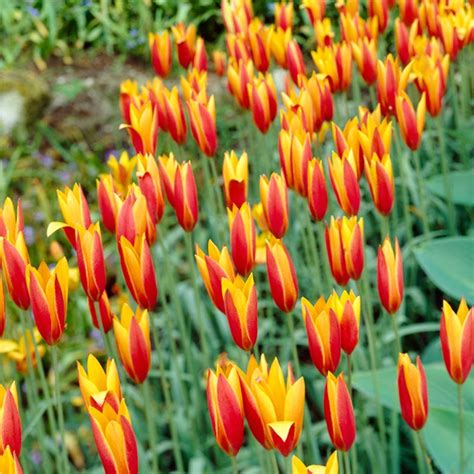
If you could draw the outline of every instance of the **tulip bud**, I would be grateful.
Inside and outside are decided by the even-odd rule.
[[[474,309],[467,306],[466,301],[462,299],[457,311],[455,313],[447,301],[443,301],[443,307],[440,325],[440,337],[443,356],[447,370],[452,379],[458,384],[463,384],[468,377],[474,361]]]
[[[416,358],[416,367],[411,361],[409,355],[400,353],[398,361],[398,388],[401,411],[402,416],[406,423],[415,431],[422,429],[426,422],[428,415],[428,392],[426,376],[423,365],[419,357]]]
[[[333,141],[335,145],[337,154],[341,157],[352,152],[356,169],[356,175],[358,180],[360,179],[363,173],[364,165],[364,158],[362,148],[360,144],[360,125],[358,117],[355,117],[347,122],[343,130],[341,130],[333,121],[332,126]]]
[[[224,195],[225,193],[226,206],[230,208],[235,204],[239,208],[246,202],[248,190],[248,158],[247,153],[243,152],[239,159],[234,150],[230,152],[225,152],[223,161],[222,172],[224,184]]]
[[[20,455],[22,444],[22,428],[20,415],[18,407],[18,398],[15,381],[8,387],[0,384],[0,453],[2,453],[9,447],[12,453],[18,456]],[[5,471],[1,470],[0,472],[8,473],[13,471]]]
[[[388,24],[389,11],[389,7],[388,0],[370,0],[367,2],[368,8],[368,13],[369,17],[377,17],[378,29],[379,33],[383,33],[386,29]]]
[[[179,23],[171,28],[172,30],[178,54],[178,59],[181,66],[185,69],[191,64],[194,58],[196,45],[195,46],[196,38],[196,26],[192,24],[186,27],[183,23]]]
[[[18,234],[24,230],[23,214],[22,209],[20,198],[17,203],[17,207],[16,216],[13,202],[8,196],[4,202],[3,207],[0,207],[0,237],[7,237],[11,241],[16,240]]]
[[[375,39],[369,40],[365,38],[352,43],[352,48],[354,60],[355,60],[362,77],[367,84],[370,85],[377,79],[377,48]]]
[[[188,109],[189,116],[192,134],[194,139],[203,153],[207,156],[211,157],[215,154],[217,147],[217,133],[216,128],[215,105],[214,96],[211,96],[208,102],[204,103],[198,100],[193,99],[189,99],[186,104]]]
[[[178,164],[172,152],[167,155],[161,155],[158,160],[159,167],[163,186],[165,191],[166,197],[171,206],[174,207],[174,187],[176,172]]]
[[[334,451],[328,458],[326,466],[315,465],[311,465],[307,466],[296,456],[292,456],[292,474],[319,474],[317,473],[326,474],[339,474],[339,469],[338,462],[337,451]]]
[[[208,69],[208,63],[207,56],[204,39],[202,37],[198,37],[196,43],[196,48],[195,53],[192,64],[194,68],[200,72],[207,71]]]
[[[282,175],[273,172],[269,180],[266,176],[260,176],[260,196],[266,221],[269,229],[276,238],[282,238],[286,233],[288,226],[288,193],[285,181]]]
[[[308,164],[308,185],[307,187],[308,191],[307,200],[310,212],[314,220],[319,221],[323,220],[328,208],[328,197],[322,161],[317,159],[311,159]]]
[[[313,306],[306,298],[302,298],[302,312],[307,334],[311,358],[315,366],[324,377],[329,372],[333,372],[337,369],[341,355],[341,339],[340,328],[336,313],[329,305],[330,301],[326,302],[323,297],[320,297]]]
[[[332,93],[328,81],[324,78],[320,78],[314,71],[309,79],[304,76],[299,76],[300,82],[300,87],[302,87],[309,92],[313,106],[313,112],[315,119],[314,126],[314,130],[318,132],[320,131],[324,122],[332,120],[334,112],[334,107]]]
[[[307,13],[310,24],[314,26],[316,22],[322,20],[325,16],[326,0],[302,0],[301,6],[304,7]]]
[[[215,73],[219,76],[224,76],[226,68],[226,60],[225,53],[221,51],[217,50],[213,51],[212,55],[214,66]]]
[[[231,281],[235,280],[235,273],[233,264],[227,248],[224,246],[221,251],[210,239],[208,242],[208,256],[203,252],[197,244],[195,257],[197,265],[209,296],[214,305],[222,312],[225,313],[225,306],[222,291],[222,286],[221,282],[225,278]]]
[[[175,85],[170,91],[165,88],[163,90],[162,97],[163,103],[166,113],[166,129],[177,144],[182,144],[186,142],[187,134],[186,122],[181,99],[178,92],[178,89]]]
[[[274,240],[266,243],[266,252],[267,274],[269,284],[272,297],[275,303],[281,311],[288,313],[292,311],[297,301],[299,288],[296,273],[292,259],[284,243],[280,240]]]
[[[224,369],[218,365],[216,372],[208,369],[207,376],[207,388],[206,388],[208,408],[213,431],[218,445],[224,452],[230,456],[236,456],[242,446],[244,438],[244,417],[243,404],[237,367],[232,366],[228,369]]]
[[[286,69],[288,65],[287,62],[287,49],[289,44],[291,40],[291,30],[289,29],[285,30],[279,27],[273,29],[272,32],[270,48],[272,56],[280,67]]]
[[[459,34],[457,26],[453,23],[452,19],[447,16],[440,15],[439,19],[440,25],[440,31],[439,40],[442,45],[444,50],[449,56],[452,61],[456,60],[459,51],[462,46],[459,38]],[[472,26],[469,26],[470,31],[472,32]],[[472,38],[472,33],[470,35]]]
[[[165,31],[160,34],[156,33],[154,34],[150,32],[148,35],[149,48],[151,53],[152,64],[156,74],[164,78],[168,75],[171,69],[172,61],[172,48],[171,39],[168,31]]]
[[[226,46],[229,57],[237,62],[242,60],[246,63],[251,62],[253,63],[250,48],[246,35],[240,33],[236,34],[230,34],[226,35]]]
[[[129,377],[137,384],[144,382],[148,375],[149,370],[151,366],[151,352],[149,320],[149,315],[147,310],[142,311],[139,307],[134,314],[129,305],[125,303],[122,307],[120,319],[115,318],[113,324],[116,343],[121,361]]]
[[[292,79],[295,84],[298,83],[298,78],[300,74],[306,76],[306,70],[303,55],[301,50],[296,40],[292,39],[287,46],[286,56],[288,69],[290,73]]]
[[[263,24],[258,18],[254,18],[249,26],[248,33],[248,44],[249,44],[253,62],[257,70],[263,73],[269,70],[270,60],[270,48],[272,31]]]
[[[419,8],[418,4],[418,0],[398,0],[399,11],[400,19],[409,27],[418,17],[418,12]]]
[[[250,109],[250,102],[248,86],[251,82],[254,76],[253,64],[249,59],[246,63],[242,58],[238,62],[231,57],[227,70],[228,88],[230,92],[235,98],[240,106],[245,109]]]
[[[257,78],[255,78],[247,85],[250,104],[252,110],[253,118],[255,124],[261,133],[266,133],[274,120],[277,112],[277,102],[275,85],[271,73],[264,76],[260,74]]]
[[[318,50],[311,53],[314,62],[320,73],[327,76],[331,87],[332,92],[341,91],[346,90],[350,85],[352,77],[352,56],[350,46],[345,42],[334,44],[329,47],[319,48]]]
[[[389,215],[393,207],[395,196],[395,190],[391,159],[389,154],[385,154],[381,159],[375,153],[371,160],[365,159],[365,171],[372,199],[376,208],[381,214],[386,216]]]
[[[332,442],[337,449],[345,452],[351,449],[356,435],[356,430],[355,417],[351,398],[342,373],[335,377],[333,373],[329,372],[327,377],[324,394],[324,412],[326,420],[327,429]]]
[[[411,150],[416,150],[420,145],[425,122],[426,98],[425,94],[422,94],[420,101],[417,107],[416,112],[410,99],[406,93],[402,91],[396,98],[396,110],[397,120],[399,124],[400,132],[405,143]]]
[[[101,175],[100,179],[96,180],[97,190],[97,197],[99,209],[104,227],[109,231],[113,233],[115,232],[116,222],[118,211],[117,201],[115,197],[115,192],[112,175]]]
[[[234,205],[232,209],[228,209],[228,217],[232,259],[239,274],[244,275],[249,274],[255,264],[256,240],[256,231],[251,209],[249,203],[245,203],[239,208]]]
[[[198,215],[199,211],[198,206],[198,198],[195,180],[192,168],[191,162],[189,161],[177,165],[174,181],[173,198],[173,206],[178,222],[183,229],[188,232],[193,230],[198,220]]]
[[[283,3],[275,3],[274,9],[275,25],[280,28],[284,30],[289,30],[291,31],[293,23],[294,7],[292,2],[288,3],[281,2]]]
[[[238,274],[233,281],[226,278],[222,278],[221,283],[225,312],[233,339],[237,346],[244,350],[248,351],[252,349],[256,343],[258,332],[258,303],[256,290],[252,273],[245,282]]]

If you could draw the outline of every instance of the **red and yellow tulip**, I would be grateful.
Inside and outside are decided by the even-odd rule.
[[[159,76],[164,78],[168,75],[171,69],[172,61],[172,45],[170,36],[168,31],[164,31],[162,34],[156,33],[154,34],[150,32],[148,35],[148,40],[152,63],[155,73]]]
[[[400,129],[401,135],[406,145],[412,150],[416,150],[420,145],[425,123],[426,99],[426,95],[423,93],[416,109],[416,112],[410,99],[406,93],[402,91],[396,98],[396,114]]]
[[[325,466],[317,465],[310,465],[306,466],[297,456],[292,456],[292,474],[339,474],[339,467],[338,462],[337,451],[334,451],[329,457]]]
[[[291,1],[287,3],[286,2],[276,3],[274,8],[275,25],[280,28],[284,30],[291,30],[293,25],[294,7],[293,2]]]
[[[271,74],[264,75],[260,74],[247,84],[248,94],[254,122],[262,134],[267,132],[276,116],[277,110],[277,98],[275,85]]]
[[[18,456],[20,455],[22,444],[22,427],[18,404],[18,396],[15,381],[8,387],[0,384],[0,453],[4,453],[7,448],[9,447],[12,453]],[[1,473],[6,472],[0,470]]]
[[[191,161],[177,164],[174,180],[173,193],[173,206],[178,222],[183,229],[188,232],[193,230],[198,220],[199,212],[198,195],[194,176],[191,163]]]
[[[183,23],[179,23],[172,28],[174,39],[177,49],[179,63],[183,68],[187,69],[194,59],[196,44],[196,26],[192,24],[186,27]]]
[[[302,52],[300,47],[295,39],[289,41],[287,45],[286,56],[287,65],[291,78],[296,85],[298,82],[298,78],[300,74],[304,76],[306,75],[306,69]]]
[[[212,56],[214,67],[215,73],[219,76],[224,76],[226,69],[226,57],[224,52],[219,50],[214,50],[212,54]]]
[[[241,207],[247,200],[248,188],[248,156],[246,152],[243,152],[239,158],[233,149],[231,152],[225,152],[222,168],[222,173],[224,185],[224,190],[226,206],[230,208],[235,204],[237,207]]]
[[[177,144],[182,144],[186,141],[187,135],[186,121],[185,118],[182,102],[179,95],[178,89],[175,85],[170,91],[165,88],[163,89],[162,96],[163,105],[166,112],[166,129]],[[154,152],[152,152],[152,153],[154,157]]]
[[[328,196],[322,161],[317,159],[311,159],[308,164],[308,175],[307,198],[308,206],[311,214],[314,220],[319,221],[323,220],[328,208]]]
[[[202,37],[198,37],[196,41],[195,52],[194,57],[192,62],[193,68],[200,72],[208,71],[208,62],[204,39]]]
[[[242,275],[246,275],[250,273],[255,264],[256,244],[256,231],[251,209],[249,204],[246,202],[239,208],[234,205],[232,209],[228,209],[228,217],[232,259],[238,272]]]
[[[349,355],[353,352],[357,345],[359,340],[361,302],[359,296],[356,297],[352,290],[348,293],[345,289],[340,296],[333,290],[333,292],[329,298],[327,303],[331,310],[333,310],[337,317],[339,322],[341,342],[341,347],[344,352]]]
[[[360,73],[366,84],[370,85],[374,83],[377,77],[377,47],[375,39],[370,39],[366,38],[360,39],[356,42],[352,42],[352,49],[353,57],[357,64]]]
[[[250,60],[246,61],[242,59],[238,60],[231,58],[227,70],[228,89],[235,98],[240,106],[245,109],[250,109],[250,102],[248,86],[251,82],[254,76],[253,64]]]
[[[288,202],[288,190],[283,175],[276,173],[272,173],[269,180],[264,174],[260,178],[260,197],[266,221],[270,232],[277,238],[282,238],[285,234],[288,228],[289,213]]]
[[[12,452],[8,445],[5,450],[0,454],[0,472],[7,474],[23,474],[23,471],[16,454]]]
[[[389,154],[386,154],[381,157],[374,153],[371,159],[365,159],[365,172],[373,202],[377,210],[383,215],[389,215],[392,210],[395,198],[395,190],[394,181],[391,158]]]
[[[270,55],[270,49],[272,30],[264,25],[258,18],[254,18],[251,22],[248,29],[248,44],[249,44],[253,62],[257,70],[263,73],[265,73],[269,68],[271,56]]]
[[[194,139],[203,153],[207,156],[211,157],[215,154],[217,147],[217,140],[215,103],[214,96],[211,96],[208,101],[204,102],[198,99],[190,98],[186,103],[188,110],[192,134]]]
[[[318,50],[311,53],[314,62],[320,73],[327,76],[332,90],[333,92],[346,90],[350,85],[352,77],[352,56],[350,46],[345,42],[343,42],[322,48],[318,48]]]

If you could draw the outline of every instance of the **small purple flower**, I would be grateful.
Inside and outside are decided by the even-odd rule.
[[[68,170],[64,170],[59,173],[59,177],[62,183],[69,183],[71,179],[71,174]]]
[[[89,335],[90,337],[95,343],[100,350],[104,349],[104,344],[103,339],[101,333],[98,329],[94,328],[93,328],[90,333]]]
[[[44,212],[40,210],[39,210],[35,212],[34,211],[33,217],[36,222],[44,222],[44,217],[45,219]]]
[[[34,7],[30,6],[29,5],[26,9],[27,12],[33,17],[39,17],[40,13],[38,9]]]
[[[40,465],[42,461],[42,458],[40,452],[37,450],[32,450],[30,454],[31,459],[34,465]]]
[[[129,35],[133,38],[138,36],[138,30],[136,28],[132,28],[129,32]]]
[[[24,229],[24,235],[25,241],[27,245],[32,245],[35,241],[35,232],[32,226],[25,226]]]
[[[45,168],[50,168],[53,166],[54,162],[54,158],[51,156],[47,154],[39,153],[39,152],[34,155]]]

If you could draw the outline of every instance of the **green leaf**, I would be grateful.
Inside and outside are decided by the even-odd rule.
[[[474,304],[474,238],[470,237],[448,237],[434,240],[422,243],[414,249],[414,254],[423,270],[434,284],[441,290],[448,295],[459,300],[464,296],[470,305]]]
[[[456,204],[474,207],[474,194],[472,191],[472,184],[474,181],[474,169],[464,171],[450,172],[448,175],[448,179],[452,194],[453,202]],[[427,187],[431,192],[439,197],[444,198],[446,197],[444,181],[444,175],[435,175],[427,183]]]

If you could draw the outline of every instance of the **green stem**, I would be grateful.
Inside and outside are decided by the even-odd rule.
[[[419,150],[415,150],[412,154],[413,156],[418,186],[420,211],[422,220],[423,232],[425,235],[429,233],[429,226],[427,210],[427,206],[425,188],[424,182],[421,171],[420,159],[419,154]]]
[[[455,235],[455,224],[456,220],[455,209],[453,201],[451,185],[449,179],[449,167],[447,154],[444,133],[441,112],[436,120],[437,129],[440,149],[441,161],[441,166],[444,184],[444,191],[448,208],[447,210],[448,214],[447,218],[449,231],[451,235]]]
[[[280,471],[279,468],[276,456],[274,450],[270,450],[272,451],[268,451],[268,455],[270,459],[271,468],[272,470],[272,474],[279,474]]]
[[[392,327],[395,339],[395,348],[396,352],[395,357],[395,362],[397,365],[398,358],[398,354],[402,352],[402,349],[401,340],[398,328],[397,313],[388,316],[391,320]]]
[[[352,373],[351,356],[350,354],[346,354],[347,365],[348,385],[349,392],[352,398]]]
[[[381,225],[380,227],[381,231],[381,242],[383,243],[386,237],[390,237],[390,227],[388,217],[383,215],[380,215],[380,219]]]
[[[422,474],[426,471],[423,460],[423,453],[418,437],[418,433],[412,430],[410,430],[412,434],[413,440],[413,444],[415,449],[415,453],[417,468],[417,472],[421,474]]]
[[[150,385],[148,377],[143,383],[142,386],[144,405],[144,409],[147,425],[149,440],[149,447],[151,454],[151,464],[152,472],[157,474],[161,471],[159,469],[158,458],[156,452],[157,445],[156,434],[156,430],[154,424],[154,418],[153,418],[155,411],[153,401],[150,392]]]
[[[429,474],[434,474],[434,472],[432,466],[431,460],[428,453],[424,440],[421,430],[416,432],[416,434],[420,448],[423,454]]]
[[[354,116],[358,114],[358,108],[361,103],[361,92],[360,85],[359,76],[356,69],[356,67],[354,64],[352,79],[352,90],[355,108],[354,112]]]
[[[329,265],[326,249],[325,238],[325,225],[323,221],[317,223],[318,228],[318,232],[320,256],[322,263],[324,278],[327,288],[331,289],[332,285],[332,274]]]
[[[344,468],[344,474],[350,474],[351,472],[350,464],[349,453],[347,452],[343,452]]]
[[[465,465],[464,442],[464,428],[463,405],[463,399],[462,392],[463,384],[457,384],[458,403],[459,417],[459,433],[460,455],[460,471],[459,469],[460,474],[464,474],[465,470]]]
[[[371,101],[372,108],[375,109],[377,105],[377,99],[375,91],[374,86],[368,86],[369,92],[370,97]]]
[[[307,244],[313,261],[314,269],[313,273],[314,277],[315,286],[316,294],[324,292],[325,289],[323,288],[321,276],[321,268],[318,256],[318,252],[317,245],[311,220],[309,212],[305,209],[304,212],[306,219],[306,225],[308,238],[308,242]]]
[[[232,474],[238,474],[238,467],[237,463],[236,456],[231,456],[232,470]]]
[[[65,434],[64,415],[60,392],[60,374],[58,358],[58,350],[56,345],[52,345],[51,350],[52,358],[55,375],[54,379],[55,393],[55,399],[57,408],[59,429],[60,433],[61,441],[61,447],[62,459],[64,466],[64,471],[61,472],[70,473],[70,467],[68,457],[67,448],[65,440],[66,439]]]

